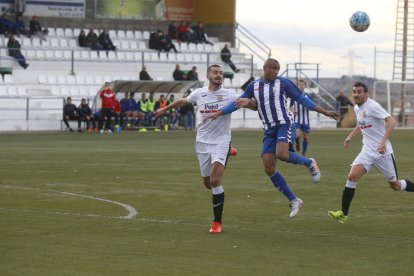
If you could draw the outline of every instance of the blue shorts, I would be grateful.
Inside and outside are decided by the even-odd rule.
[[[278,142],[286,142],[290,144],[290,150],[293,151],[292,147],[295,137],[295,129],[294,125],[288,124],[281,124],[268,129],[264,132],[264,135],[262,149],[262,155],[266,153],[275,153],[276,151],[276,146]]]
[[[296,129],[300,129],[302,131],[306,133],[310,133],[311,131],[310,125],[308,124],[303,124],[295,123],[295,127]]]

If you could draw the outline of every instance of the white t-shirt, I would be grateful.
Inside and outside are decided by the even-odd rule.
[[[197,117],[198,119],[196,124],[197,130],[197,135],[196,140],[203,143],[212,144],[217,144],[223,142],[230,142],[231,138],[230,124],[231,122],[231,114],[224,115],[215,120],[207,120],[203,122],[204,117],[209,114],[216,112],[230,102],[237,99],[240,96],[233,90],[222,88],[216,91],[209,91],[207,86],[194,90],[187,98],[187,101],[197,105]]]
[[[390,115],[379,103],[373,100],[368,98],[366,102],[361,106],[355,105],[354,109],[357,119],[357,123],[362,132],[363,136],[363,144],[362,151],[370,155],[375,157],[382,156],[377,150],[383,138],[386,131],[385,123],[384,119]],[[386,143],[386,149],[385,156],[393,153],[392,145],[389,140]]]

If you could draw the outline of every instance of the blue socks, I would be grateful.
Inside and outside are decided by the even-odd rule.
[[[288,163],[298,164],[305,165],[308,167],[311,165],[312,161],[311,159],[307,158],[295,153],[296,152],[289,152],[290,156],[289,157]]]
[[[287,184],[282,175],[278,172],[275,172],[270,178],[274,186],[287,197],[289,201],[294,200],[296,197],[290,189]]]
[[[303,142],[302,149],[302,153],[305,155],[307,151],[308,144],[308,140],[306,139],[304,139]]]

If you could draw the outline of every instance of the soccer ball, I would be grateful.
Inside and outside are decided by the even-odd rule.
[[[355,11],[357,12],[353,13],[349,20],[350,25],[352,29],[358,32],[363,32],[367,30],[369,28],[370,24],[370,19],[367,13],[366,13],[362,11]]]
[[[236,156],[237,154],[237,152],[236,148],[232,147],[231,148],[229,154],[231,156]]]

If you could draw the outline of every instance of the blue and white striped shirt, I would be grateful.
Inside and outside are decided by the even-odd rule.
[[[301,104],[295,101],[292,101],[290,105],[290,106],[294,106],[295,114],[294,118],[294,122],[297,124],[306,125],[310,125],[309,120],[309,109]],[[301,94],[311,100],[312,100],[311,96],[309,94],[305,93]]]
[[[262,121],[265,130],[275,126],[288,123],[289,124],[293,124],[293,118],[292,114],[289,110],[287,99],[288,97],[295,101],[297,101],[302,95],[302,93],[294,83],[288,79],[283,77],[278,77],[273,81],[269,81],[261,79],[255,81],[249,84],[241,98],[254,98],[257,103],[258,112],[259,116]]]

